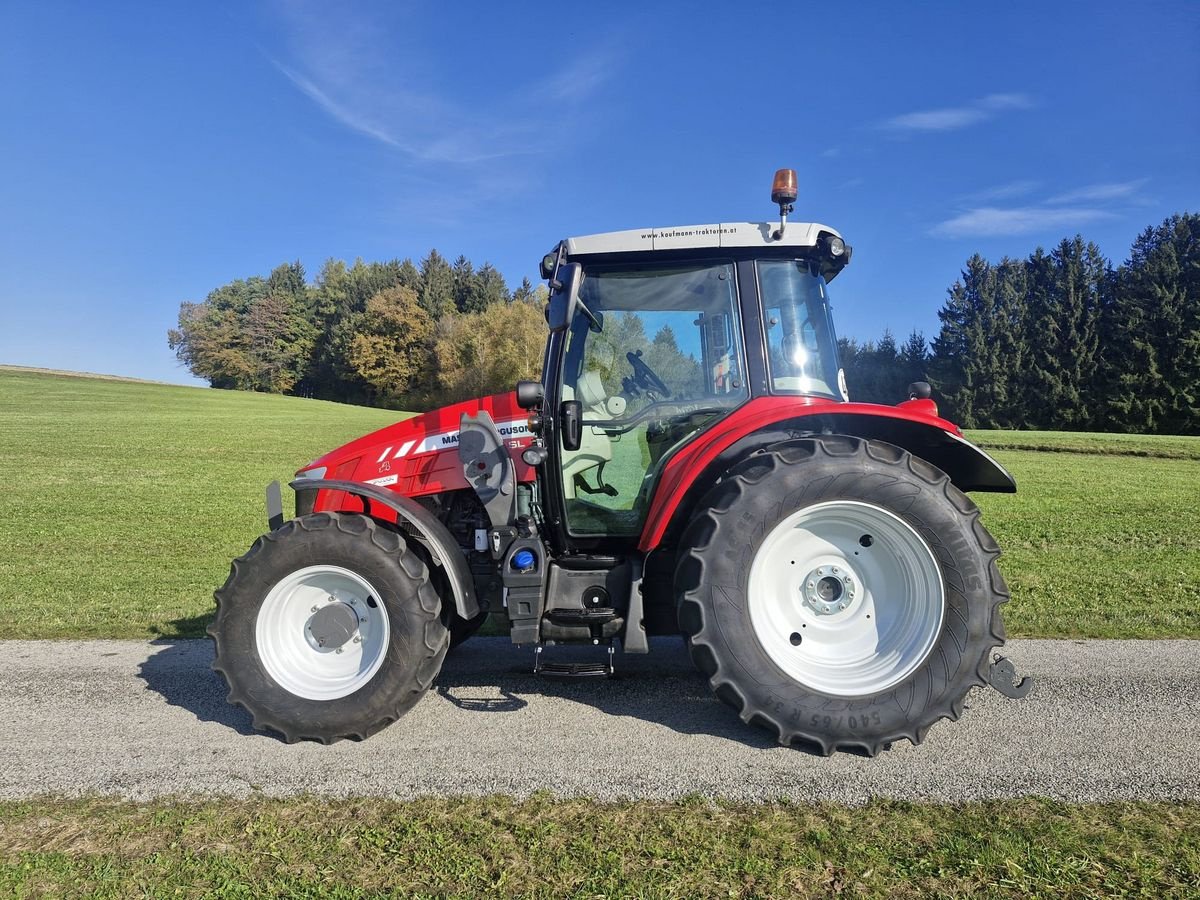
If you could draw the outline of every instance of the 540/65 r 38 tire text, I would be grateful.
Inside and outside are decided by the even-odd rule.
[[[342,738],[364,739],[400,717],[417,702],[439,672],[449,644],[449,634],[427,566],[399,534],[360,514],[319,513],[292,520],[256,540],[250,550],[232,564],[228,580],[216,593],[217,615],[208,630],[217,647],[213,666],[229,684],[229,700],[249,710],[257,728],[279,731],[289,742],[306,739],[329,743]]]
[[[739,711],[743,720],[770,729],[783,744],[811,744],[827,754],[837,749],[857,749],[872,755],[899,738],[919,743],[936,720],[960,716],[968,689],[986,683],[989,651],[1005,641],[999,608],[1009,594],[995,563],[1000,548],[980,523],[978,509],[940,470],[892,445],[839,436],[788,441],[741,462],[702,500],[700,511],[683,536],[676,578],[679,618],[695,662],[708,677],[716,695]]]

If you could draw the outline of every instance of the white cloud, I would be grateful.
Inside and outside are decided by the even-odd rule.
[[[896,133],[943,132],[959,130],[989,120],[998,112],[1033,108],[1034,102],[1028,95],[1017,93],[994,93],[962,106],[912,112],[893,117],[881,123],[880,128]]]
[[[382,130],[368,119],[362,118],[350,108],[339,104],[332,99],[320,88],[309,79],[279,62],[272,60],[276,67],[298,88],[307,95],[331,116],[353,130],[393,146],[401,147],[400,143],[391,135]]]
[[[1007,209],[987,207],[968,210],[935,226],[930,233],[936,236],[951,238],[1008,236],[1030,234],[1066,228],[1074,228],[1093,222],[1114,218],[1114,214],[1106,210],[1086,207],[1051,207],[1033,206]]]
[[[1028,180],[1017,180],[971,193],[962,199],[967,203],[980,204],[1009,199],[1027,195],[1037,190],[1040,185],[1038,181]]]
[[[997,93],[989,95],[976,102],[978,106],[991,110],[1022,110],[1032,108],[1035,104],[1030,96],[1020,93]]]
[[[894,117],[883,124],[887,129],[897,131],[948,131],[961,129],[985,120],[989,117],[983,110],[961,107],[910,113]]]
[[[1044,206],[1020,206],[1014,209],[998,209],[993,206],[983,206],[983,208],[968,210],[941,223],[929,232],[941,238],[996,238],[1000,236],[1018,234],[1034,234],[1058,228],[1077,228],[1089,222],[1096,222],[1116,217],[1107,210],[1058,206],[1049,209]]]
[[[1093,184],[1061,193],[1049,198],[1048,203],[1053,204],[1064,204],[1084,202],[1102,202],[1107,201],[1129,199],[1149,181],[1144,178],[1126,182]]]
[[[1053,195],[1039,203],[1017,207],[1004,208],[985,204],[995,201],[1025,196],[1038,188],[1038,183],[1031,180],[1016,181],[977,192],[963,200],[972,207],[936,225],[929,232],[936,236],[950,238],[987,237],[1028,234],[1080,227],[1089,223],[1119,217],[1111,208],[1136,198],[1137,193],[1150,179],[1142,178],[1128,181],[1092,184]]]
[[[576,54],[570,64],[493,95],[485,105],[455,96],[447,84],[438,81],[438,61],[431,58],[418,33],[406,26],[404,10],[395,6],[385,13],[391,20],[382,21],[329,4],[277,6],[286,52],[272,62],[287,79],[329,117],[349,129],[396,150],[416,164],[469,166],[476,163],[545,152],[552,122],[569,114],[573,108],[602,87],[616,63],[615,54],[603,48]]]

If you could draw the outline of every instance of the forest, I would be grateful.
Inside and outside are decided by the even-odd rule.
[[[970,257],[940,306],[938,333],[930,340],[915,331],[901,343],[887,330],[874,339],[841,338],[839,346],[852,400],[892,404],[905,398],[911,381],[930,381],[942,414],[964,427],[1200,435],[1200,214],[1178,214],[1142,231],[1124,263],[1114,264],[1081,236],[1065,238],[1049,251],[1038,246],[1025,259]],[[538,377],[545,337],[544,288],[524,280],[515,291],[488,262],[478,267],[461,255],[452,263],[433,249],[419,262],[327,262],[310,283],[300,262],[282,264],[265,277],[254,276],[216,288],[201,302],[183,302],[168,344],[191,372],[214,387],[288,394],[394,408],[421,409],[508,389],[520,378]]]

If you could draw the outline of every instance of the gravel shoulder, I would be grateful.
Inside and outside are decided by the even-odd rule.
[[[100,794],[138,800],[161,796],[419,796],[503,793],[522,797],[543,789],[562,797],[673,799],[690,793],[744,801],[779,799],[861,802],[878,797],[942,802],[1037,795],[1072,801],[1200,799],[1200,700],[1193,686],[1200,667],[1200,641],[1010,641],[1004,653],[1038,682],[1028,699],[1012,702],[991,689],[973,691],[961,721],[939,723],[919,748],[903,742],[873,760],[843,753],[827,758],[776,746],[766,733],[743,725],[732,711],[714,699],[677,639],[656,639],[651,656],[618,658],[618,679],[559,681],[532,676],[532,651],[513,648],[506,638],[474,638],[451,654],[434,689],[402,720],[364,743],[288,745],[251,729],[246,712],[225,704],[224,682],[208,668],[213,655],[208,641],[0,641],[0,712],[9,736],[0,746],[0,799]]]

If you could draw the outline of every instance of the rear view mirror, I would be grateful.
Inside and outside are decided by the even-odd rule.
[[[556,333],[566,330],[570,325],[574,317],[579,300],[579,295],[582,278],[582,267],[577,263],[568,263],[559,267],[556,280],[552,285],[552,292],[548,301],[548,323],[551,332]]]

